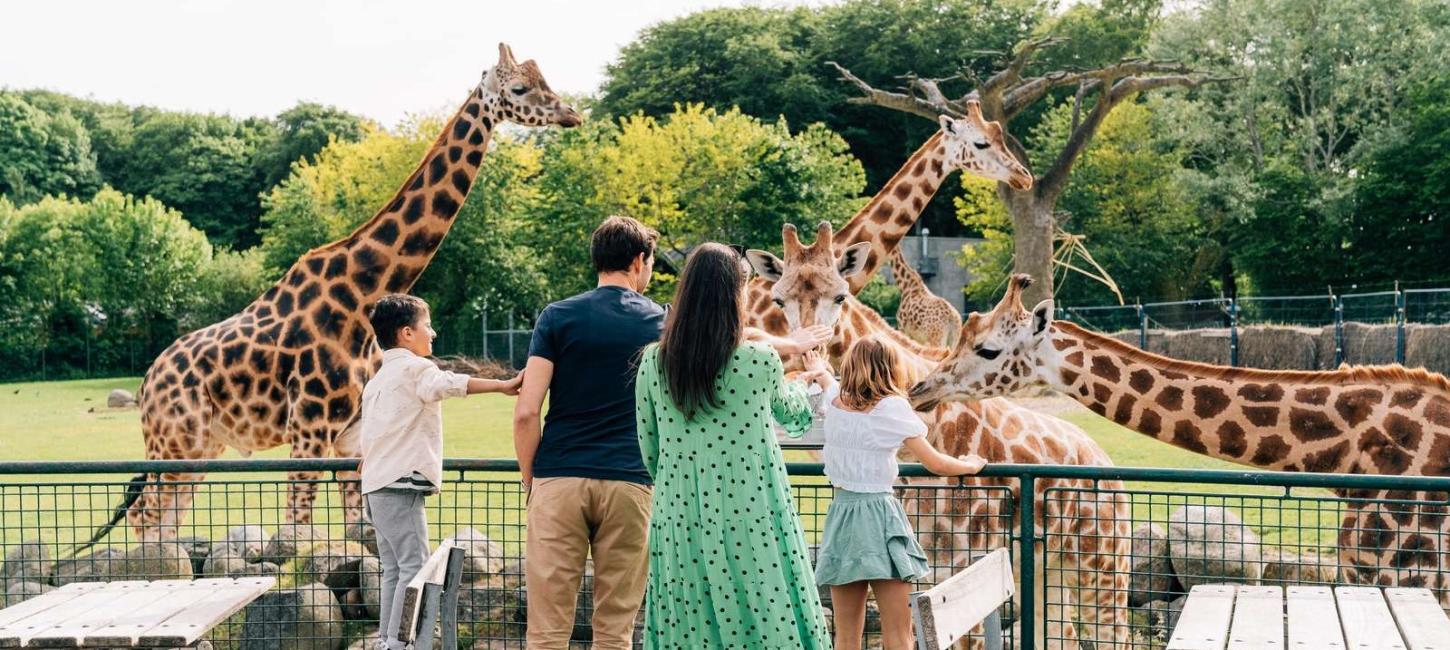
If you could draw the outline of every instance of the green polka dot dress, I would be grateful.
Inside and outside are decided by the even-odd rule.
[[[644,461],[655,482],[649,544],[649,571],[644,642],[646,648],[830,648],[830,638],[819,600],[802,530],[791,496],[783,457],[770,425],[772,417],[795,437],[811,427],[811,415],[803,384],[785,381],[779,356],[768,346],[748,343],[738,348],[716,383],[723,406],[699,413],[688,423],[667,394],[667,383],[658,371],[657,346],[645,348],[636,383],[638,429]]]

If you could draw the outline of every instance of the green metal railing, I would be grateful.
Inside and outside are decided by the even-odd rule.
[[[996,464],[971,479],[936,479],[918,465],[902,465],[901,497],[935,572],[917,586],[922,589],[964,567],[970,558],[1004,545],[1012,551],[1019,578],[1019,602],[1006,614],[1008,648],[1081,648],[1160,648],[1188,586],[1202,582],[1235,581],[1275,584],[1389,583],[1430,587],[1446,604],[1450,561],[1450,478]],[[178,577],[276,573],[281,586],[219,629],[211,641],[218,648],[340,648],[366,635],[376,607],[376,564],[366,527],[346,522],[337,474],[356,468],[353,460],[254,459],[205,461],[0,462],[0,594],[9,603],[73,580]],[[468,551],[459,619],[462,648],[523,648],[525,596],[523,576],[524,500],[512,460],[448,459],[443,494],[430,500],[428,514],[435,540],[458,538]],[[181,545],[142,543],[124,519],[95,546],[73,559],[67,554],[113,516],[135,474],[161,474],[198,492],[178,531]],[[817,544],[832,493],[817,463],[788,463],[797,511],[811,545]],[[317,489],[312,526],[288,525],[288,497],[298,485]],[[588,641],[591,583],[586,577],[576,618],[575,639]],[[868,621],[867,643],[877,642],[875,623]]]

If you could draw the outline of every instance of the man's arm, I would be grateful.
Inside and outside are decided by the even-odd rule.
[[[531,489],[533,477],[533,463],[541,438],[541,411],[543,402],[551,382],[554,366],[553,362],[539,356],[530,356],[523,374],[524,379],[516,401],[514,413],[514,445],[523,483],[526,490]]]

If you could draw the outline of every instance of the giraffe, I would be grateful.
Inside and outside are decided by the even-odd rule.
[[[950,400],[982,399],[1041,382],[1076,399],[1100,415],[1155,439],[1200,454],[1266,470],[1450,477],[1450,381],[1443,375],[1397,366],[1352,367],[1329,371],[1275,371],[1235,368],[1181,361],[1154,354],[1066,322],[1054,321],[1050,298],[1026,311],[1019,297],[1032,278],[1017,274],[1007,294],[989,314],[970,314],[951,358],[910,391],[914,403],[925,409]],[[1346,502],[1336,542],[1343,579],[1362,584],[1433,588],[1443,606],[1450,608],[1447,549],[1450,527],[1444,492],[1335,490]]]
[[[1127,601],[1130,515],[1120,482],[1106,481],[1096,485],[1082,480],[1039,480],[1035,487],[1037,537],[1052,545],[1033,549],[1047,566],[1034,590],[1038,601],[1052,604],[1037,610],[1038,630],[1046,629],[1049,639],[1060,640],[1059,648],[1076,648],[1078,637],[1095,641],[1095,648],[1127,641]],[[802,246],[794,226],[783,227],[784,261],[765,251],[751,250],[747,255],[757,273],[774,283],[775,295],[792,329],[817,324],[834,326],[835,332],[826,351],[836,364],[855,339],[871,335],[898,349],[898,374],[907,386],[926,376],[950,350],[926,347],[891,328],[881,316],[845,292],[846,277],[860,272],[868,243],[855,243],[837,256],[830,223],[822,222],[812,246]],[[1070,423],[997,398],[978,402],[945,404],[919,414],[929,427],[928,440],[937,448],[954,455],[974,453],[993,463],[1042,463],[1111,466],[1111,458],[1084,431]],[[1010,544],[1012,500],[984,495],[1015,495],[1018,485],[1010,479],[967,477],[958,480],[970,490],[942,490],[952,484],[943,479],[911,480],[902,504],[918,525],[917,533],[933,556],[939,580],[971,563],[974,554]],[[1075,606],[1083,627],[1079,633],[1066,616],[1066,606]],[[824,303],[824,308],[804,307]]]
[[[856,295],[869,280],[890,252],[909,231],[926,205],[949,175],[957,169],[1003,182],[1018,190],[1031,188],[1034,176],[1010,150],[1000,123],[984,120],[978,101],[967,101],[967,114],[964,118],[939,117],[939,130],[909,157],[895,175],[850,219],[833,235],[835,247],[842,249],[857,243],[869,245],[856,250],[863,256],[859,272],[846,276],[847,294]],[[755,276],[749,284],[746,298],[747,324],[777,335],[788,333],[785,315],[773,301],[771,281]],[[813,301],[807,307],[816,308]]]
[[[897,328],[920,343],[935,347],[953,347],[960,330],[961,316],[958,310],[947,300],[932,293],[920,275],[902,256],[901,249],[898,245],[889,254],[891,270],[901,294],[897,317]]]
[[[139,396],[147,459],[212,459],[231,446],[244,455],[288,443],[293,459],[359,455],[355,427],[361,390],[382,360],[366,315],[370,306],[385,294],[409,291],[440,245],[474,182],[495,125],[506,120],[529,126],[578,126],[582,118],[550,89],[533,59],[517,63],[509,46],[500,43],[498,63],[488,70],[388,205],[346,237],[307,252],[271,288],[235,316],[179,337],[155,360],[145,376]],[[126,517],[143,538],[174,538],[181,518],[189,508],[200,472],[171,472],[146,477],[147,488],[131,493]],[[287,521],[310,523],[318,472],[290,472]],[[339,473],[347,521],[359,520],[361,501],[355,472]],[[98,540],[118,518],[96,535]]]

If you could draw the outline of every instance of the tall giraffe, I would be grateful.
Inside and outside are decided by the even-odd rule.
[[[867,244],[853,253],[862,255],[859,272],[848,276],[845,293],[857,294],[911,228],[926,205],[951,173],[958,170],[1006,183],[1016,189],[1029,189],[1034,181],[1033,174],[1010,152],[1000,123],[984,120],[978,103],[974,100],[967,103],[967,114],[965,118],[939,117],[940,129],[915,152],[873,198],[833,235],[834,247],[844,249],[854,244]],[[781,336],[787,332],[787,318],[773,300],[771,282],[759,277],[751,279],[747,292],[747,324]],[[829,305],[821,305],[822,310],[830,310]]]
[[[508,45],[500,44],[498,63],[487,71],[407,180],[383,209],[345,238],[307,252],[270,289],[235,316],[180,337],[157,358],[145,376],[139,396],[147,459],[212,459],[231,446],[245,455],[288,443],[292,459],[358,455],[355,426],[361,389],[381,360],[366,312],[384,294],[408,291],[426,267],[449,230],[474,181],[496,125],[506,121],[532,126],[581,124],[581,117],[550,89],[534,60],[517,63]],[[192,471],[147,476],[148,487],[131,495],[127,519],[143,538],[173,537],[203,475]],[[291,472],[287,519],[292,522],[310,522],[318,472]],[[361,502],[354,472],[340,474],[347,521],[358,520]]]
[[[1042,381],[1121,425],[1195,453],[1268,470],[1450,477],[1450,381],[1443,375],[1397,366],[1357,367],[1317,372],[1243,369],[1181,361],[1153,354],[1069,323],[1054,321],[1052,300],[1045,300],[1028,312],[1020,301],[1020,289],[1031,283],[1029,276],[1017,275],[1004,299],[989,314],[970,314],[951,358],[910,391],[914,402],[924,409],[949,400],[982,399]],[[1446,518],[1445,493],[1372,490],[1336,490],[1347,500],[1337,542],[1339,557],[1348,579],[1359,583],[1434,588],[1442,604],[1450,608],[1450,518]]]
[[[889,252],[890,268],[901,294],[897,315],[897,327],[911,338],[928,346],[949,348],[954,346],[960,330],[961,314],[949,301],[932,293],[921,276],[903,257],[899,245]]]
[[[1044,559],[1048,570],[1040,573],[1034,596],[1049,606],[1037,609],[1038,629],[1063,642],[1054,648],[1076,648],[1078,637],[1098,642],[1095,647],[1127,641],[1127,598],[1129,573],[1130,511],[1119,481],[1041,480],[1035,485],[1036,523],[1047,545],[1033,550]],[[861,271],[866,243],[853,244],[837,255],[829,222],[822,222],[812,245],[803,247],[793,226],[783,227],[784,261],[765,251],[751,250],[748,256],[757,272],[773,283],[791,328],[820,324],[835,327],[826,350],[835,364],[855,340],[872,335],[898,349],[898,375],[909,386],[927,375],[951,350],[925,347],[890,327],[881,316],[846,293],[846,278]],[[918,414],[929,427],[928,442],[952,455],[976,453],[990,462],[1112,466],[1111,458],[1083,430],[1065,421],[996,398],[978,402],[945,404]],[[973,489],[950,490],[946,480],[913,480],[903,495],[903,506],[917,523],[917,532],[932,554],[935,567],[966,568],[975,554],[1010,544],[1013,521],[1009,510],[1015,502],[999,497],[1019,490],[1014,480],[964,476],[959,482]],[[1082,628],[1079,634],[1065,612],[1067,606],[1075,606]],[[835,305],[823,311],[806,305]],[[839,302],[826,298],[844,296]]]

